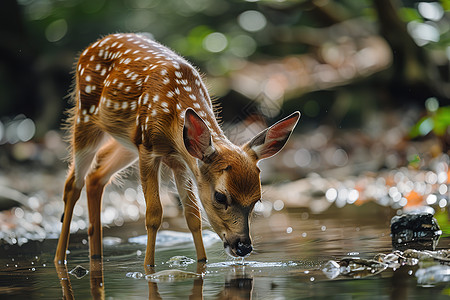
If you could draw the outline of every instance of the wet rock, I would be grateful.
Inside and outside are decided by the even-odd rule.
[[[362,278],[374,275],[379,273],[383,271],[388,267],[387,264],[378,262],[379,261],[358,258],[354,258],[348,257],[350,258],[344,258],[340,261],[339,265],[341,266],[340,270],[340,274],[354,278]]]
[[[450,266],[444,265],[438,264],[440,265],[435,265],[430,267],[418,269],[415,275],[417,279],[418,284],[424,286],[431,286],[435,285],[439,283],[450,282]]]
[[[191,258],[184,256],[172,256],[167,262],[169,265],[169,267],[185,267],[195,262],[195,260]]]
[[[405,250],[404,255],[407,258],[413,258],[417,259],[421,261],[433,260],[449,264],[450,262],[450,250],[446,250],[430,251],[426,250],[422,251],[418,251],[413,249],[407,249],[409,250]]]
[[[375,256],[374,259],[379,262],[382,263],[387,264],[389,268],[398,268],[402,265],[401,264],[403,258],[400,253],[402,253],[399,251],[395,251],[394,253],[384,254],[381,253]]]
[[[119,245],[122,241],[122,239],[118,237],[104,237],[103,240],[103,245],[106,246],[114,246]]]
[[[349,258],[344,258],[339,262],[331,260],[329,261],[323,266],[322,271],[329,279],[334,279],[340,275],[341,275],[353,278],[362,278],[374,275],[379,273],[385,270],[388,266],[387,264],[374,260],[369,260],[365,259],[348,257]]]
[[[323,266],[322,271],[328,279],[333,279],[339,276],[340,274],[340,267],[341,267],[336,261],[332,260],[330,260]]]
[[[127,274],[126,272],[126,277],[129,278],[140,279],[144,277],[143,273],[139,272],[128,272]]]
[[[411,248],[421,250],[434,250],[437,245],[439,238],[442,233],[436,220],[431,213],[420,213],[418,214],[408,214],[400,216],[396,216],[391,219],[391,235],[393,248],[399,250],[404,250]]]
[[[202,277],[202,274],[193,273],[175,269],[171,269],[169,270],[165,270],[157,272],[153,274],[150,274],[145,276],[146,280],[153,282],[169,282],[180,281],[188,279]]]
[[[90,272],[82,266],[81,265],[77,265],[75,268],[70,271],[69,270],[69,274],[73,275],[74,276],[78,279],[80,279],[82,278]]]

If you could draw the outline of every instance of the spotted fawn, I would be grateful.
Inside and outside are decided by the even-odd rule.
[[[103,190],[114,174],[138,161],[141,182],[146,204],[145,224],[148,238],[145,259],[145,267],[154,266],[156,234],[161,224],[163,211],[159,195],[159,171],[162,163],[167,165],[173,172],[178,192],[184,208],[184,215],[193,237],[198,261],[206,261],[206,255],[202,239],[201,204],[212,227],[222,240],[227,255],[244,257],[252,252],[252,244],[249,232],[249,217],[257,201],[261,199],[260,172],[257,161],[273,156],[284,147],[300,116],[299,112],[294,113],[261,132],[248,142],[238,147],[227,139],[218,123],[213,105],[201,77],[196,69],[180,56],[143,34],[114,34],[105,37],[89,46],[80,56],[76,67],[75,86],[73,97],[76,102],[68,122],[71,135],[71,162],[64,189],[64,213],[62,219],[62,228],[54,260],[58,264],[65,264],[69,238],[69,231],[74,207],[85,184],[89,211],[89,246],[91,258],[100,258],[102,254],[102,227],[100,217]]]

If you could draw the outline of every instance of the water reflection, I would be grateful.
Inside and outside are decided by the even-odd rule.
[[[251,296],[253,288],[253,278],[244,273],[244,274],[230,276],[226,281],[223,289],[218,296],[217,299],[251,299]]]
[[[103,271],[103,259],[90,259],[90,282],[91,294],[93,299],[105,299]],[[61,264],[55,263],[55,267],[62,289],[62,299],[75,299],[74,294],[69,275],[68,269],[66,264]]]
[[[203,299],[204,279],[204,275],[206,272],[207,265],[203,263],[197,263],[196,273],[187,272],[171,269],[157,272],[152,268],[148,269],[146,277],[148,284],[148,299],[165,299],[161,295],[158,288],[158,284],[162,283],[184,281],[189,277],[183,276],[183,273],[190,274],[197,274],[193,280],[192,287],[189,295],[189,299]],[[251,299],[253,288],[253,276],[246,272],[245,265],[229,265],[222,290],[216,295],[215,299]],[[90,259],[90,285],[91,295],[93,299],[105,299],[105,293],[103,259]],[[75,294],[71,282],[67,265],[56,264],[55,266],[62,290],[62,299],[75,299]],[[155,280],[151,275],[157,274],[165,271],[164,279]],[[142,277],[134,277],[137,279],[142,279]]]

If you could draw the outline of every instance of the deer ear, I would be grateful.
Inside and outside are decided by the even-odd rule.
[[[212,145],[211,136],[209,129],[202,119],[201,119],[193,109],[190,108],[186,110],[185,114],[183,132],[183,136],[184,144],[187,150],[192,156],[205,162],[207,162],[209,157],[216,151]]]
[[[278,153],[284,146],[288,140],[300,117],[300,112],[297,111],[285,118],[279,121],[270,127],[264,130],[257,135],[250,141],[247,143],[246,148],[251,150],[255,153],[258,160],[268,158]]]

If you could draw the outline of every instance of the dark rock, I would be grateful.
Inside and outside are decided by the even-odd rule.
[[[80,265],[78,265],[68,273],[74,276],[79,279],[83,278],[83,277],[89,273],[89,271],[82,266]]]
[[[435,250],[440,236],[442,233],[436,220],[431,213],[420,213],[418,214],[408,214],[400,216],[396,216],[391,219],[391,235],[393,248],[397,250],[415,249],[420,250]]]

